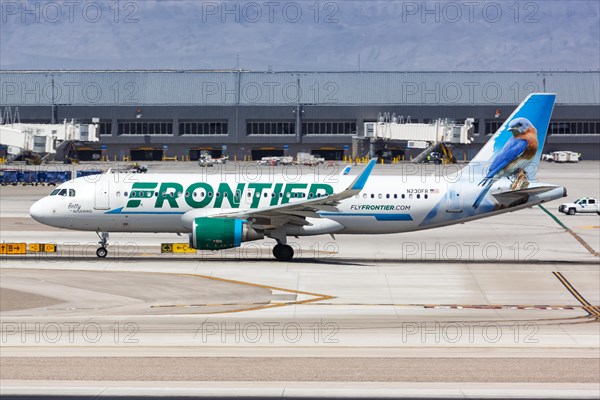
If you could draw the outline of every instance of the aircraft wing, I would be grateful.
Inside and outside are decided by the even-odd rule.
[[[322,218],[317,212],[322,211],[336,212],[339,211],[336,206],[343,200],[351,197],[361,192],[365,185],[373,169],[377,159],[371,159],[365,168],[345,190],[327,196],[315,198],[292,203],[254,209],[247,209],[230,212],[211,214],[209,218],[219,218],[244,219],[252,221],[254,227],[258,229],[272,229],[287,223],[298,225],[307,225],[308,223],[304,218]]]

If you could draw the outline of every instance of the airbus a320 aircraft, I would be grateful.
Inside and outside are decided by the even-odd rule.
[[[199,179],[197,174],[156,174],[134,175],[107,173],[92,182],[89,177],[75,179],[59,186],[48,196],[36,202],[30,209],[30,215],[40,223],[60,228],[96,232],[100,238],[97,256],[103,258],[107,256],[109,232],[167,232],[188,234],[190,247],[201,250],[216,250],[238,247],[243,242],[271,238],[277,242],[273,249],[276,260],[289,261],[294,257],[293,248],[287,244],[287,237],[330,234],[383,234],[415,231],[460,223],[525,208],[566,196],[564,187],[536,182],[536,175],[556,94],[532,94],[525,99],[469,164],[452,178],[409,176],[370,176],[377,160],[372,160],[357,177],[342,175],[334,182],[326,177],[305,176],[295,180],[283,175],[264,176],[253,180],[241,181],[239,174],[227,174]]]

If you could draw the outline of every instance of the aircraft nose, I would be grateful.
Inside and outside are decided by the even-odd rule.
[[[34,203],[31,207],[29,211],[30,216],[36,221],[43,224],[44,222],[44,218],[46,213],[46,209],[43,204],[43,200],[38,200],[38,201]]]

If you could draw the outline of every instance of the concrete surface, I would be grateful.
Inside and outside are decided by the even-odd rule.
[[[293,239],[300,258],[287,264],[272,261],[270,241],[258,242],[231,251],[193,255],[160,255],[160,242],[186,242],[185,236],[112,234],[109,259],[95,259],[96,234],[47,229],[27,218],[28,206],[51,189],[36,187],[1,187],[0,191],[1,241],[58,242],[59,254],[0,257],[0,292],[10,305],[0,313],[2,339],[0,373],[2,394],[141,394],[152,388],[159,393],[200,395],[237,394],[320,396],[325,393],[343,395],[494,397],[600,397],[600,259],[592,253],[600,250],[600,220],[597,214],[569,216],[558,214],[558,200],[545,207],[572,231],[567,231],[538,207],[458,226],[399,235],[321,237]],[[599,162],[585,162],[574,165],[543,164],[539,179],[567,186],[570,201],[582,195],[600,197]],[[378,166],[374,173],[398,173],[404,166]]]

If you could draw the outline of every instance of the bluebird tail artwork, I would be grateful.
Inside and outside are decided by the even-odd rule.
[[[494,151],[488,162],[489,168],[479,184],[482,188],[473,205],[474,210],[478,208],[496,181],[502,178],[507,178],[512,180],[511,190],[525,189],[529,185],[528,180],[534,178],[539,164],[540,155],[545,139],[550,116],[553,107],[555,96],[541,94],[530,97],[503,125],[492,140]],[[533,117],[537,117],[537,121],[532,122]],[[537,110],[537,115],[533,113],[532,109]]]

